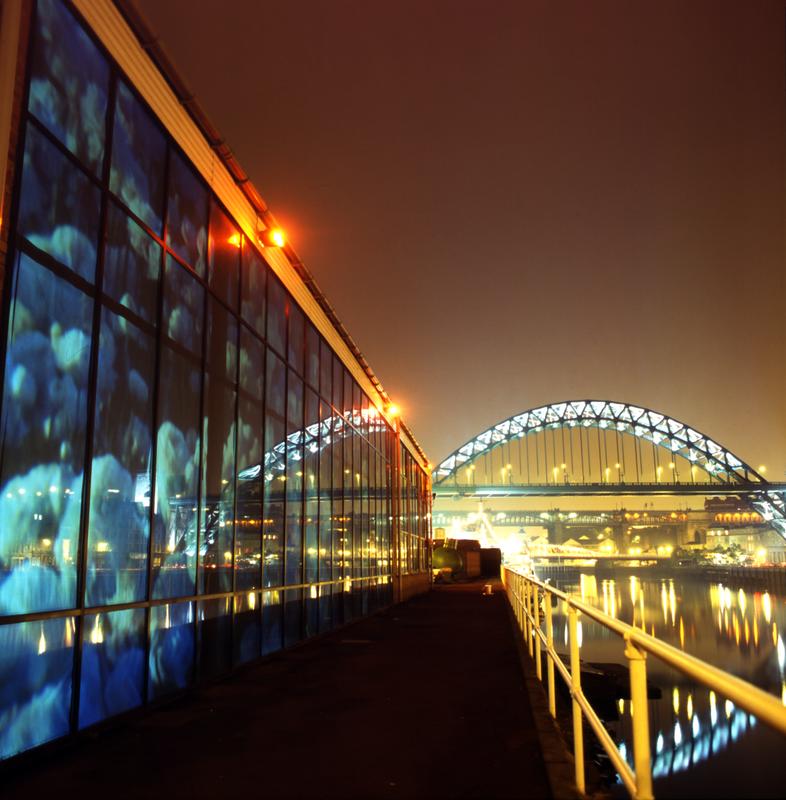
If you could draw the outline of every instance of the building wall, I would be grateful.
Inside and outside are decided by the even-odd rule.
[[[428,588],[429,475],[391,423],[319,316],[296,301],[303,287],[281,281],[281,251],[263,250],[190,158],[70,4],[55,0],[19,4],[31,30],[18,120],[10,146],[16,153],[12,201],[2,226],[7,235],[0,457],[0,760],[162,698],[401,599],[401,576],[421,590]]]

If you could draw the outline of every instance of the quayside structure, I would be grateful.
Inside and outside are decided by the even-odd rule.
[[[224,141],[202,113],[132,4],[107,0],[2,0],[0,23],[0,275],[3,293],[0,463],[0,762],[105,722],[429,588],[430,490],[427,458],[363,356]]]

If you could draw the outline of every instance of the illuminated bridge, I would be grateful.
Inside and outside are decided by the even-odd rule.
[[[786,485],[767,481],[758,471],[704,433],[687,424],[647,408],[608,400],[571,400],[530,409],[502,421],[472,438],[444,459],[433,471],[433,488],[437,497],[579,496],[628,495],[734,495],[747,498],[749,504],[774,528],[786,538]]]

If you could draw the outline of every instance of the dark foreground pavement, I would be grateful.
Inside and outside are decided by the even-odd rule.
[[[283,653],[151,713],[80,742],[21,770],[0,776],[2,797],[165,798],[179,797],[244,798],[543,798],[551,796],[504,595],[497,583],[493,597],[481,596],[481,583],[443,587],[329,635]]]

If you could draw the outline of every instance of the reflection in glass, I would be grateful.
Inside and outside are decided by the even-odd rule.
[[[12,293],[3,391],[2,444],[2,468],[0,498],[0,614],[14,614],[70,607],[75,604],[76,565],[81,508],[87,405],[87,390],[93,303],[88,297],[24,255],[19,255]]]
[[[290,365],[296,369],[298,373],[303,373],[304,353],[304,317],[302,312],[296,304],[289,299],[287,303],[289,327],[288,344],[288,361]]]
[[[93,282],[95,274],[100,195],[98,190],[83,173],[70,163],[68,159],[30,123],[26,136],[21,196],[19,206],[18,229],[32,244],[70,268],[87,281]]]
[[[110,203],[109,208],[103,282],[103,290],[105,294],[151,324],[156,324],[157,287],[161,268],[161,247],[143,231],[141,227],[119,209],[114,203]]]
[[[94,453],[91,472],[87,588],[87,605],[98,605],[131,602],[144,599],[146,586],[151,474],[152,426],[152,400],[154,379],[155,347],[153,340],[127,320],[104,309],[102,313],[95,418]]]
[[[282,360],[268,349],[266,365],[265,451],[264,484],[263,543],[264,572],[263,583],[266,587],[282,585],[283,580],[283,544],[284,506],[286,475],[285,466],[285,415],[286,393],[286,369]]]
[[[329,403],[331,402],[332,392],[332,365],[333,359],[332,352],[325,341],[321,339],[320,344],[320,393],[322,398]]]
[[[240,372],[240,389],[238,407],[237,495],[235,553],[236,587],[239,590],[261,587],[262,472],[263,450],[262,444],[263,416],[262,394],[264,374],[264,345],[245,329],[241,327]]]
[[[36,18],[37,28],[31,63],[29,110],[72,152],[97,175],[101,172],[105,135],[105,118],[107,103],[108,65],[91,39],[62,4],[53,0],[39,0]]]
[[[263,655],[279,650],[282,646],[282,593],[277,590],[263,592],[263,626],[262,651]]]
[[[303,381],[290,369],[287,396],[288,417],[287,422],[286,468],[286,516],[287,520],[286,541],[286,566],[285,583],[290,584],[302,583],[303,556],[302,552],[303,538],[302,532],[303,520]]]
[[[319,544],[318,535],[319,513],[319,403],[317,395],[310,390],[306,390],[304,438],[303,445],[304,460],[303,465],[303,480],[305,497],[304,516],[304,539],[305,563],[304,582],[308,583],[318,581],[318,560]]]
[[[321,419],[320,428],[319,487],[319,544],[318,577],[319,582],[331,580],[332,576],[332,473],[334,448],[332,442],[331,419],[332,419],[330,406],[325,403],[320,403],[320,410]]]
[[[245,663],[260,657],[261,653],[261,596],[253,591],[235,596],[234,632],[233,636],[234,648],[234,663],[239,664]]]
[[[303,589],[289,589],[284,592],[285,597],[284,614],[285,623],[284,626],[284,646],[290,646],[298,642],[302,639]]]
[[[204,391],[202,515],[199,573],[200,592],[212,593],[232,590],[234,516],[236,431],[235,427],[237,350],[238,329],[236,320],[211,296],[208,323],[208,373],[205,378]]]
[[[242,259],[241,314],[244,320],[261,336],[265,337],[265,321],[267,268],[263,260],[254,247],[246,241],[243,246]]]
[[[215,294],[233,310],[237,311],[239,276],[239,264],[241,245],[240,232],[213,200],[211,204],[210,219],[209,256],[208,262],[209,272],[208,278],[210,287]]]
[[[153,595],[160,598],[193,594],[196,565],[196,532],[199,462],[200,374],[198,363],[168,347],[163,347],[161,353],[159,400],[159,425],[157,435],[156,483],[153,540]]]
[[[235,473],[235,410],[236,394],[233,387],[209,375],[205,379],[204,461],[200,558],[200,591],[206,593],[229,591],[232,587]]]
[[[143,696],[145,633],[145,612],[142,608],[87,615],[83,619],[84,633],[83,638],[79,709],[79,727],[83,728],[108,717],[141,705]]]
[[[74,617],[0,625],[0,760],[64,735],[69,732],[69,714],[71,695],[75,622]]]
[[[269,345],[282,355],[286,354],[286,331],[287,325],[286,308],[287,298],[286,291],[283,286],[278,280],[271,277],[268,281],[267,333],[267,340]]]
[[[161,235],[166,142],[163,134],[154,121],[124,83],[118,82],[112,145],[112,158],[110,176],[110,188],[126,205],[129,209],[157,234]]]
[[[199,633],[199,675],[200,679],[212,678],[227,672],[231,665],[232,611],[232,597],[226,597],[210,600],[200,601],[198,605]]]
[[[319,391],[320,363],[320,337],[316,330],[310,322],[306,323],[306,359],[304,376],[308,385],[312,387],[315,391]]]
[[[207,239],[208,194],[205,187],[192,170],[175,150],[170,151],[167,236],[167,244],[172,247],[176,254],[192,267],[199,276],[204,277]]]
[[[148,696],[151,700],[188,686],[192,682],[194,650],[194,602],[155,606],[150,609],[150,639]]]
[[[197,356],[201,355],[204,311],[204,289],[189,272],[168,256],[166,262],[164,292],[164,302],[162,326],[167,336]]]

